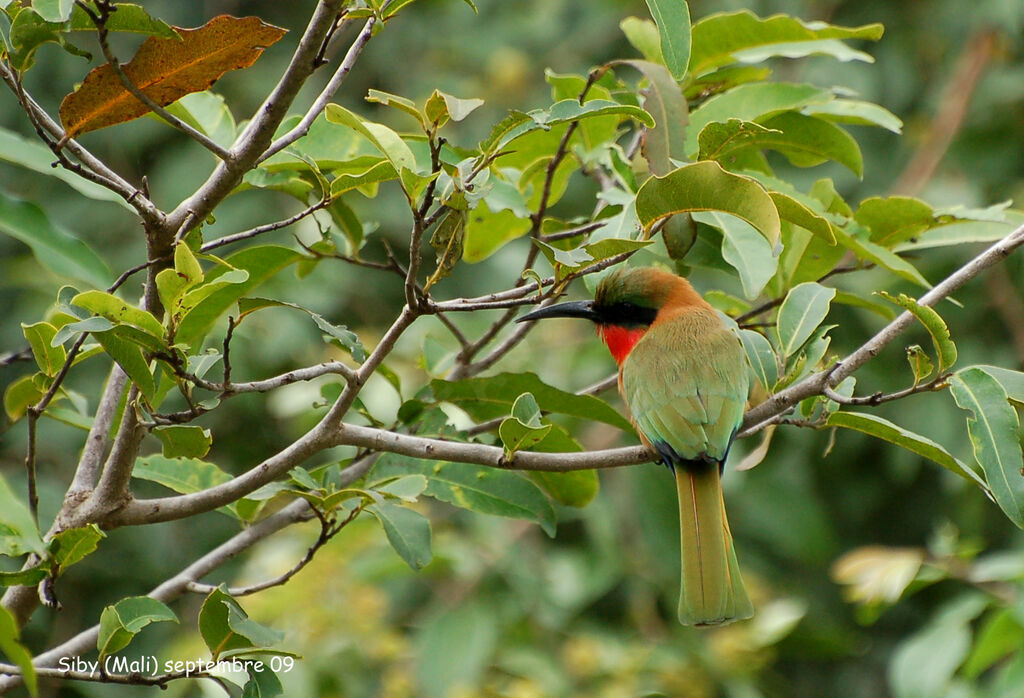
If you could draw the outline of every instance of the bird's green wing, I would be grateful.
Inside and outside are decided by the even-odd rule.
[[[687,313],[668,321],[655,323],[629,354],[622,367],[623,394],[638,429],[654,446],[668,446],[682,460],[708,459],[724,461],[735,432],[741,422],[748,389],[748,376],[745,355],[737,337],[724,326],[719,318],[709,313]]]

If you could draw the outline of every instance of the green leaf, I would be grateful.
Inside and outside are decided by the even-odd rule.
[[[950,603],[922,629],[902,642],[894,651],[889,664],[888,679],[894,698],[927,698],[946,695],[955,672],[969,654],[971,646],[971,631],[969,623],[987,607],[989,601],[979,593],[961,596]]]
[[[271,172],[288,171],[309,172],[315,167],[318,172],[346,171],[352,167],[365,169],[368,165],[380,161],[380,151],[366,138],[354,129],[342,124],[330,122],[322,113],[311,125],[307,134],[285,149],[263,162],[262,166]],[[301,116],[293,116],[283,121],[275,136],[280,137],[296,126],[300,120]]]
[[[54,326],[46,322],[38,322],[30,325],[21,324],[23,332],[30,345],[34,358],[42,373],[50,377],[55,376],[66,361],[66,352],[61,344],[54,346],[52,342],[57,331]]]
[[[239,320],[260,309],[271,307],[284,307],[299,310],[309,315],[319,329],[325,333],[325,337],[336,340],[337,344],[350,352],[355,360],[362,361],[366,358],[365,350],[357,335],[342,325],[334,325],[320,315],[298,305],[278,300],[263,298],[241,298],[238,303],[240,313]]]
[[[49,22],[62,23],[66,21],[70,18],[74,4],[74,0],[33,0],[32,5],[33,9],[45,20]]]
[[[399,477],[379,486],[375,485],[373,488],[376,492],[387,494],[398,498],[406,502],[413,502],[417,500],[419,495],[423,493],[427,486],[427,480],[425,476],[417,474]]]
[[[24,417],[29,407],[37,403],[46,393],[46,389],[41,387],[35,376],[42,376],[45,374],[37,374],[24,376],[10,383],[5,390],[3,399],[5,412],[12,423]]]
[[[158,483],[176,492],[183,494],[195,493],[229,481],[233,478],[214,464],[193,458],[168,458],[161,455],[150,455],[137,459],[132,473],[133,477]],[[239,505],[249,501],[243,499],[216,510],[236,518],[244,518],[239,511]]]
[[[11,24],[10,35],[10,45],[12,49],[8,57],[11,65],[17,70],[23,73],[33,66],[36,49],[46,43],[56,43],[66,50],[70,47],[62,33],[62,24],[57,22],[48,22],[33,9],[28,7],[24,7],[18,11]]]
[[[4,478],[0,475],[0,554],[15,557],[29,553],[44,554],[46,549],[38,528],[28,508],[10,488]]]
[[[232,597],[222,601],[228,610],[228,625],[235,635],[246,639],[254,647],[270,647],[279,643],[283,638],[283,633],[267,627],[251,619]]]
[[[655,125],[646,131],[642,145],[642,153],[649,164],[651,172],[656,175],[665,175],[675,167],[673,159],[680,161],[686,160],[686,135],[689,118],[687,103],[676,81],[664,66],[649,61],[631,60],[621,62],[641,72],[649,83],[641,92],[644,98],[644,109],[654,117]]]
[[[331,198],[337,197],[350,190],[394,179],[399,177],[392,164],[386,160],[381,160],[364,170],[348,173],[339,174],[331,183]]]
[[[103,348],[121,367],[137,387],[147,402],[152,402],[155,394],[156,386],[154,377],[139,345],[126,338],[119,330],[124,328],[116,328],[101,332],[94,332],[93,336]]]
[[[1019,404],[1024,405],[1024,372],[1017,371],[995,366],[987,365],[978,365],[977,368],[979,368],[994,378],[1001,384],[1008,394],[1008,399]]]
[[[638,107],[609,100],[596,99],[587,101],[582,104],[576,99],[566,99],[557,102],[546,110],[540,109],[527,112],[536,125],[543,128],[549,128],[555,125],[577,121],[582,119],[612,115],[616,115],[631,118],[649,127],[655,126],[655,121],[648,112]]]
[[[63,530],[55,535],[50,541],[48,546],[51,559],[57,566],[57,575],[62,574],[65,569],[81,560],[96,550],[100,540],[106,537],[96,524],[90,524],[84,527]]]
[[[766,391],[770,392],[778,380],[778,360],[771,344],[762,334],[750,329],[740,329],[740,336],[746,353],[747,359],[754,371],[755,375]]]
[[[733,216],[713,211],[693,214],[694,220],[715,227],[723,233],[722,256],[725,261],[735,268],[739,274],[746,298],[752,300],[759,295],[767,283],[776,273],[779,259],[773,252],[771,244],[750,224]]]
[[[212,443],[212,436],[210,430],[202,427],[189,425],[174,425],[155,428],[150,431],[163,445],[162,453],[165,458],[202,458],[208,453]]]
[[[115,12],[108,17],[106,25],[107,30],[113,32],[125,32],[138,33],[168,39],[180,40],[180,36],[172,27],[162,20],[151,17],[142,6],[130,3],[117,3]],[[81,7],[76,5],[72,11],[70,24],[65,26],[71,30],[96,31],[95,23]]]
[[[969,413],[968,429],[975,456],[985,473],[987,481],[997,504],[1017,527],[1024,528],[1024,478],[1021,474],[1022,462],[1021,446],[1017,436],[1019,423],[1016,411],[1008,404],[1006,391],[996,379],[979,367],[969,367],[959,371],[950,378],[950,388],[957,405]]]
[[[950,332],[945,322],[934,308],[920,305],[917,300],[902,293],[895,297],[884,291],[878,291],[878,295],[910,312],[925,326],[931,337],[939,362],[939,370],[944,371],[951,367],[957,360],[957,349],[951,338]]]
[[[724,122],[711,122],[704,126],[698,135],[698,160],[715,159],[725,165],[730,165],[731,155],[748,147],[760,147],[761,141],[771,135],[780,136],[781,132],[773,134],[772,130],[758,123],[731,118]]]
[[[417,171],[417,164],[412,151],[396,132],[383,125],[365,120],[358,115],[336,104],[328,104],[325,113],[328,121],[346,126],[361,134],[390,161],[396,172],[404,168],[414,172]]]
[[[9,571],[0,571],[0,587],[23,586],[34,586],[44,579],[48,576],[48,567],[45,560],[41,560],[35,567],[8,572]]]
[[[458,98],[439,90],[435,90],[425,105],[424,112],[429,122],[442,126],[449,118],[453,121],[461,121],[478,108],[484,104],[484,100],[477,98]]]
[[[531,471],[527,474],[530,479],[540,486],[542,490],[558,503],[575,507],[584,507],[596,498],[599,488],[599,479],[596,470],[575,470],[577,471],[559,472]],[[541,442],[534,446],[532,450],[540,452],[565,453],[582,451],[583,447],[575,440],[561,426],[552,424],[552,428]]]
[[[508,455],[520,450],[529,450],[543,440],[553,428],[551,424],[543,425],[540,420],[541,414],[540,408],[532,394],[527,392],[519,396],[513,404],[511,412],[512,416],[503,420],[499,427],[499,436]]]
[[[786,111],[761,123],[769,130],[757,137],[756,147],[776,150],[786,156],[792,164],[802,167],[814,166],[826,160],[833,160],[846,167],[859,177],[863,175],[863,161],[859,145],[846,131],[828,121],[790,111]]]
[[[190,344],[204,336],[215,321],[219,317],[240,299],[262,283],[288,266],[302,259],[302,255],[297,251],[279,246],[267,245],[247,248],[231,255],[224,260],[234,268],[245,271],[248,275],[247,280],[241,283],[228,284],[218,289],[188,311],[181,320],[175,337],[177,342]],[[220,276],[228,272],[228,268],[218,267],[211,270],[206,276],[206,283],[212,283]]]
[[[538,523],[547,534],[553,537],[556,523],[555,513],[550,501],[534,483],[517,473],[488,467],[461,463],[437,462],[425,470],[421,461],[402,458],[389,458],[375,469],[375,474],[387,476],[421,473],[428,478],[427,495],[465,509],[484,514],[529,520]]]
[[[253,647],[252,641],[235,631],[229,621],[230,610],[243,613],[238,603],[226,592],[225,586],[221,585],[207,596],[201,608],[198,619],[199,631],[214,660],[218,659],[221,654],[228,650]]]
[[[62,227],[51,221],[43,210],[34,204],[13,199],[0,192],[0,231],[27,244],[40,264],[48,270],[61,277],[81,280],[93,286],[104,287],[110,283],[110,272],[102,258],[81,240]]]
[[[14,618],[6,608],[0,606],[0,652],[11,662],[21,669],[23,679],[30,694],[34,698],[38,695],[38,680],[31,654],[20,641],[20,630]]]
[[[62,167],[53,167],[54,157],[52,150],[36,140],[31,140],[11,131],[0,128],[0,159],[16,166],[24,167],[40,174],[59,179],[83,195],[96,200],[116,202],[125,207],[130,208],[124,199],[105,187],[88,180]]]
[[[870,241],[888,248],[916,237],[934,224],[934,212],[931,206],[920,200],[909,197],[895,196],[887,198],[875,197],[864,200],[854,215],[856,221],[871,231]]]
[[[423,115],[412,100],[386,92],[375,89],[370,89],[367,94],[366,101],[391,107],[411,115],[415,120],[421,124],[423,123]]]
[[[1024,644],[1024,627],[1010,608],[1001,608],[988,615],[981,625],[975,638],[970,653],[963,665],[962,671],[966,678],[972,680],[977,679],[979,675],[1010,654],[1017,652]]]
[[[236,132],[236,124],[232,114],[223,96],[209,91],[193,92],[165,107],[166,110],[208,137],[222,147],[229,148],[235,140]]]
[[[276,673],[264,662],[263,664],[246,663],[246,670],[250,678],[243,687],[242,698],[274,698],[284,695],[284,688]]]
[[[666,66],[675,80],[681,80],[687,71],[691,52],[690,19],[688,4],[685,0],[647,0],[647,4],[654,20],[659,29],[661,53]]]
[[[934,366],[927,353],[917,344],[906,347],[907,358],[913,374],[915,386],[928,377],[934,372]]]
[[[115,604],[105,607],[101,615],[97,646],[101,660],[127,646],[138,632],[151,623],[170,621],[179,622],[173,611],[160,601],[147,596],[138,596],[123,599]]]
[[[854,253],[860,259],[869,261],[890,271],[900,277],[927,289],[932,287],[925,277],[909,262],[883,246],[854,236],[842,228],[834,227],[833,230],[837,243]]]
[[[775,56],[795,58],[815,54],[831,55],[842,60],[872,61],[869,55],[850,49],[837,40],[850,39],[879,40],[884,30],[880,23],[850,28],[829,25],[823,22],[806,23],[798,19],[784,15],[777,15],[763,19],[746,10],[735,12],[713,14],[695,23],[692,29],[692,47],[689,70],[692,75],[698,76],[725,65],[736,62],[753,63]]]
[[[483,421],[507,415],[516,399],[523,393],[531,392],[543,412],[564,414],[611,425],[631,434],[632,428],[630,422],[608,404],[596,397],[575,395],[547,385],[534,373],[503,373],[492,376],[455,381],[433,380],[430,388],[437,400],[453,403],[465,410],[476,420]]]
[[[724,93],[711,97],[691,112],[685,152],[695,156],[699,150],[699,133],[711,122],[728,122],[731,118],[750,122],[768,118],[782,112],[800,109],[811,104],[827,103],[833,99],[833,93],[829,90],[806,84],[757,82],[738,86]]]
[[[776,191],[768,191],[778,211],[780,218],[806,230],[813,234],[830,245],[836,245],[836,240],[832,225],[823,217],[813,211],[795,198]]]
[[[495,607],[472,600],[436,609],[418,629],[414,642],[416,662],[415,674],[419,690],[415,694],[430,698],[445,698],[456,695],[461,686],[478,686],[498,647],[499,625],[494,614]]]
[[[436,272],[431,278],[436,281],[448,277],[463,256],[465,240],[465,230],[467,215],[465,211],[452,209],[447,212],[435,228],[429,242],[435,251],[437,266]]]
[[[833,288],[825,287],[815,282],[805,282],[791,289],[780,308],[777,321],[777,329],[779,334],[782,356],[790,357],[807,341],[828,314],[831,302],[837,291]]]
[[[100,290],[91,290],[76,295],[71,299],[70,303],[109,320],[116,325],[127,324],[135,327],[158,339],[162,339],[164,332],[162,325],[151,313],[129,304],[115,295]]]
[[[405,506],[387,502],[367,506],[366,510],[377,518],[384,530],[388,540],[396,552],[412,569],[420,570],[432,561],[431,542],[431,532],[429,520],[419,513]]]
[[[485,153],[495,153],[503,150],[517,139],[540,129],[549,130],[553,127],[562,124],[589,118],[616,115],[634,119],[649,127],[655,127],[655,121],[648,112],[638,107],[604,99],[597,99],[586,101],[581,105],[577,99],[566,99],[557,102],[547,109],[537,109],[526,113],[514,111],[492,129],[491,135],[480,144],[480,149]]]
[[[745,221],[754,227],[774,246],[779,239],[782,230],[778,212],[771,198],[754,179],[726,172],[715,161],[703,161],[683,166],[662,177],[650,177],[637,193],[636,209],[639,220],[646,230],[662,218],[684,212],[719,211],[730,214]]]
[[[634,251],[653,244],[651,240],[633,240],[614,238],[604,238],[593,242],[587,243],[578,248],[567,250],[560,249],[539,240],[535,242],[556,271],[556,278],[559,282],[572,274],[605,259],[621,254]]]
[[[876,104],[858,100],[838,98],[829,102],[809,105],[802,108],[801,113],[841,123],[876,126],[883,128],[897,134],[901,134],[903,124],[900,119],[886,109]]]
[[[951,454],[942,446],[929,439],[874,414],[843,411],[831,413],[828,419],[827,426],[841,427],[858,431],[884,440],[930,460],[952,472],[979,485],[986,492],[989,487],[970,467]]]
[[[624,19],[620,22],[619,26],[630,44],[643,55],[647,62],[664,66],[664,60],[661,49],[659,29],[653,21],[632,16]],[[655,120],[660,122],[655,114]]]

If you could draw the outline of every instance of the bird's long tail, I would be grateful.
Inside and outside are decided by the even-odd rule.
[[[679,500],[682,560],[681,589],[678,613],[680,622],[686,625],[715,625],[752,617],[753,609],[742,580],[724,506],[719,469],[716,464],[688,462],[676,465],[674,469]]]

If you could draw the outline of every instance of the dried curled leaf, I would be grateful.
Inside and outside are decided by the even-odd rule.
[[[222,14],[198,29],[176,29],[182,40],[150,36],[140,47],[133,59],[122,67],[125,74],[141,91],[162,107],[190,93],[207,89],[226,72],[251,66],[265,49],[279,40],[287,30],[266,23],[257,17],[238,18]],[[111,66],[107,64],[92,70],[77,90],[64,98],[60,107],[60,117],[68,138],[112,125],[129,121],[144,115],[151,110],[126,89]]]

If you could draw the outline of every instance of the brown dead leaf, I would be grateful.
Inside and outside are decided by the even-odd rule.
[[[207,89],[226,72],[251,66],[266,48],[278,41],[288,30],[265,23],[258,17],[239,18],[222,14],[196,30],[175,28],[182,40],[160,38],[153,36],[146,39],[130,62],[122,66],[125,73],[137,87],[159,105],[165,106],[190,93]],[[110,65],[102,65],[89,73],[78,89],[65,97],[60,106],[60,117],[66,131],[66,138],[138,118],[151,111],[125,88]]]

